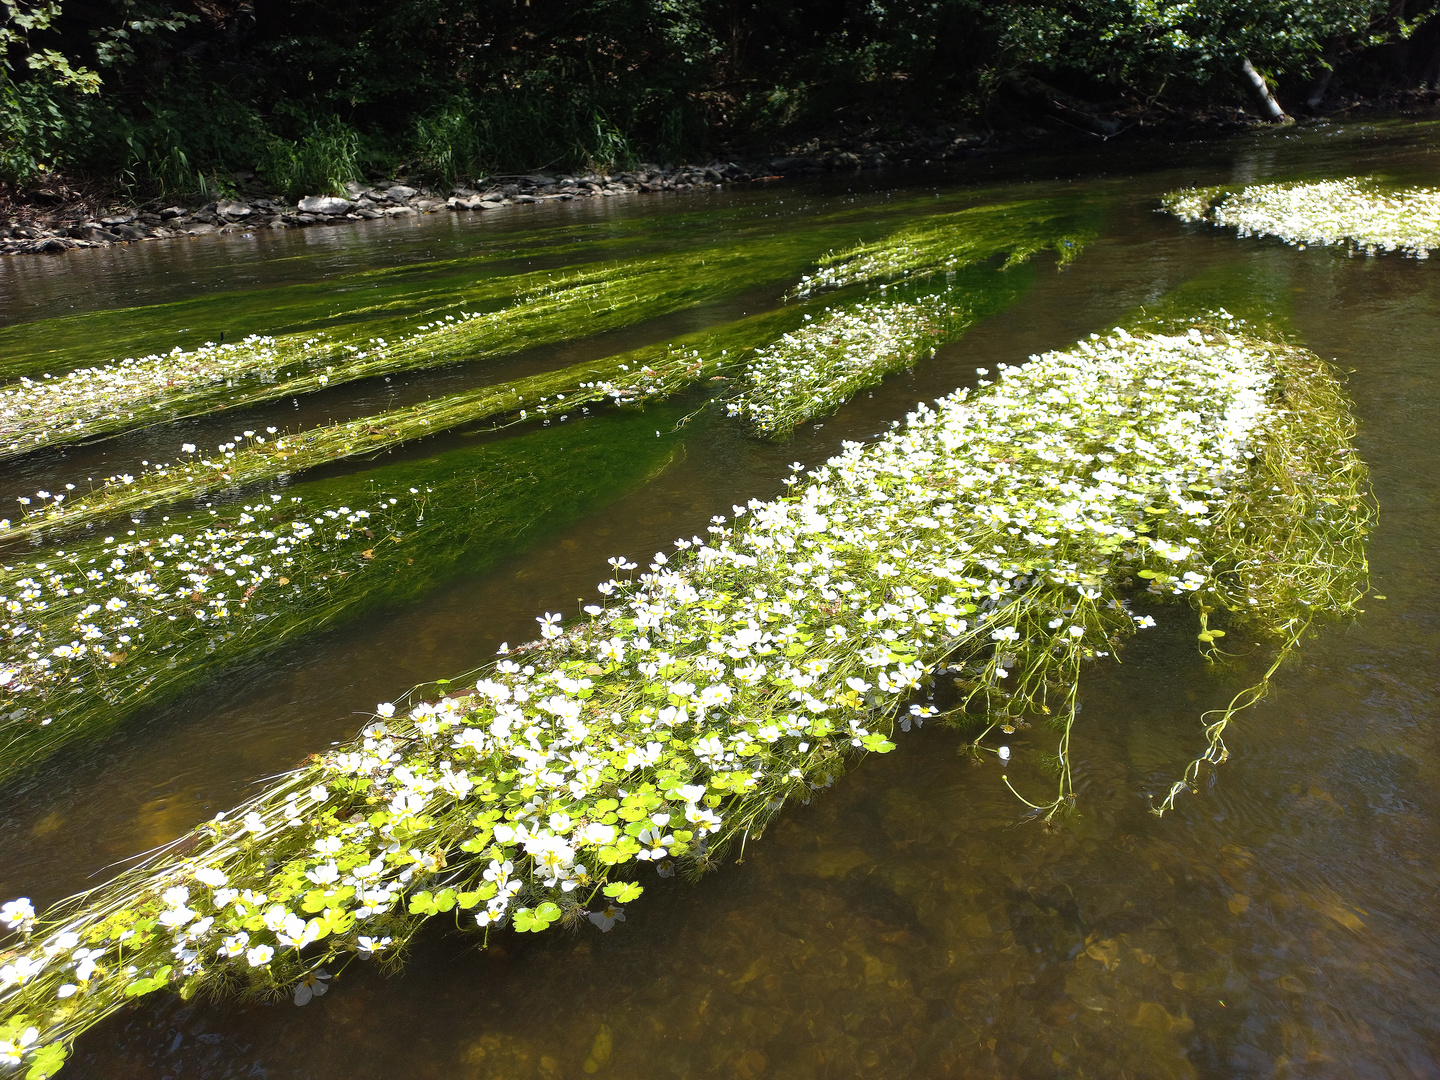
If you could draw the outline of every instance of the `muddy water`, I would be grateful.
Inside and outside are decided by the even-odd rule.
[[[1163,820],[1147,808],[1199,746],[1198,712],[1225,700],[1244,674],[1205,671],[1180,619],[1140,636],[1118,664],[1090,671],[1074,750],[1080,814],[1050,832],[1023,821],[993,762],[973,764],[956,733],[924,729],[785,816],[735,864],[698,882],[657,882],[614,931],[500,938],[482,953],[470,937],[436,928],[421,937],[402,974],[388,978],[356,962],[311,1006],[154,1001],[83,1037],[66,1074],[78,1077],[937,1077],[1440,1076],[1440,744],[1433,725],[1440,708],[1440,423],[1440,266],[1398,258],[1358,259],[1182,226],[1154,212],[1158,193],[1181,184],[1378,172],[1394,180],[1434,182],[1440,134],[1425,126],[1358,125],[970,171],[715,196],[748,221],[773,213],[776,229],[838,205],[884,208],[932,192],[1081,190],[1107,201],[1102,237],[1062,274],[1043,267],[1022,300],[928,361],[780,446],[752,442],[713,412],[657,436],[673,443],[666,467],[583,518],[538,527],[523,550],[414,604],[293,647],[281,659],[236,672],[0,796],[0,893],[51,900],[237,800],[259,779],[354,731],[358,713],[422,680],[471,668],[503,641],[532,635],[534,614],[587,603],[611,553],[649,554],[744,498],[776,494],[790,461],[814,462],[993,365],[1066,344],[1199,275],[1287,319],[1311,348],[1347,367],[1382,512],[1370,552],[1377,598],[1353,624],[1321,628],[1266,702],[1230,729],[1231,763]],[[12,259],[1,299],[42,296],[50,306],[97,291],[117,306],[136,303],[115,276],[153,274],[174,301],[218,288],[230,258],[259,286],[310,281],[390,255],[401,236],[414,263],[495,242],[483,221],[447,219],[344,241],[313,257],[258,258],[244,245],[148,247],[146,267],[58,260],[19,287]],[[1043,727],[1014,735],[1010,777],[1024,790],[1046,783],[1037,759],[1051,745]],[[612,227],[644,246],[649,203],[605,206]]]

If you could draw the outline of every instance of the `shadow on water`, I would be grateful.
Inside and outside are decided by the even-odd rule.
[[[791,461],[814,462],[989,368],[1100,330],[1194,278],[1198,294],[1224,296],[1242,281],[1264,282],[1267,303],[1306,344],[1347,368],[1382,514],[1370,551],[1377,598],[1352,625],[1319,627],[1268,700],[1230,728],[1231,762],[1160,820],[1147,807],[1200,747],[1198,713],[1222,701],[1238,676],[1206,671],[1178,617],[1135,639],[1120,663],[1089,672],[1075,746],[1079,815],[1051,831],[1023,822],[992,758],[975,765],[955,733],[925,728],[785,815],[734,864],[698,882],[656,882],[610,934],[495,935],[488,950],[443,927],[422,934],[403,973],[387,980],[363,962],[344,969],[325,998],[306,1006],[152,1001],[83,1037],[66,1074],[84,1078],[235,1077],[655,1078],[659,1077],[1440,1077],[1440,800],[1439,792],[1440,500],[1440,298],[1434,261],[1356,259],[1184,226],[1153,212],[1165,188],[1244,176],[1335,175],[1363,164],[1410,181],[1436,162],[1433,129],[1358,125],[1156,151],[1161,163],[1118,180],[1133,156],[1090,161],[1112,204],[1104,235],[1062,274],[1040,266],[1030,291],[952,346],[778,446],[753,442],[712,412],[677,435],[684,454],[642,486],[547,532],[485,571],[457,578],[424,599],[295,647],[276,663],[190,697],[4,805],[0,850],[4,893],[53,898],[119,858],[171,837],[240,797],[256,779],[353,732],[363,711],[424,679],[473,667],[502,641],[529,637],[540,610],[573,611],[590,597],[610,554],[648,555],[746,498],[776,495]],[[1010,777],[1037,786],[1051,733],[1040,727],[1013,735]]]

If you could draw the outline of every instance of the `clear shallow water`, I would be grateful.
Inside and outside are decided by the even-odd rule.
[[[1080,816],[1051,833],[1024,823],[996,768],[956,756],[962,739],[941,730],[913,734],[774,826],[744,857],[700,882],[652,887],[615,932],[502,939],[483,954],[471,938],[435,929],[423,936],[402,976],[387,979],[357,962],[312,1006],[154,1003],[116,1018],[81,1040],[68,1076],[323,1077],[386,1075],[465,1077],[1440,1076],[1440,888],[1436,649],[1440,620],[1435,553],[1440,512],[1440,295],[1434,262],[1353,259],[1182,226],[1153,212],[1157,193],[1181,184],[1379,171],[1407,182],[1434,175],[1440,143],[1429,128],[1355,126],[1189,147],[1151,147],[1077,162],[1008,164],[1001,179],[1030,195],[1064,184],[1108,201],[1102,238],[1060,275],[1043,268],[1019,304],[784,446],[755,443],[709,413],[674,434],[667,467],[593,514],[537,531],[524,550],[415,604],[307,642],[146,717],[97,750],[73,756],[0,799],[0,893],[51,900],[237,800],[258,779],[355,730],[359,712],[421,680],[474,667],[502,641],[530,636],[538,610],[575,610],[614,553],[649,554],[744,498],[775,494],[790,461],[814,462],[991,366],[1074,341],[1199,274],[1254,283],[1267,309],[1286,313],[1311,348],[1355,371],[1350,382],[1383,514],[1370,553],[1379,594],[1354,624],[1320,630],[1268,700],[1231,729],[1232,760],[1209,788],[1160,821],[1147,814],[1145,795],[1162,790],[1199,746],[1197,717],[1243,678],[1205,672],[1179,623],[1140,636],[1117,665],[1090,671],[1076,744]],[[777,229],[840,200],[880,206],[927,191],[963,191],[971,175],[904,175],[894,191],[795,186],[742,197],[744,214],[776,214]],[[275,275],[237,243],[232,258],[260,285],[323,279],[339,256],[278,260]],[[74,260],[31,287],[52,299],[107,288],[114,267]],[[1016,735],[1012,779],[1037,786],[1044,729]],[[231,255],[217,242],[196,293],[215,288]],[[368,257],[360,237],[336,243],[354,268]],[[454,250],[465,250],[451,218],[432,226]],[[604,209],[628,228],[623,205]]]

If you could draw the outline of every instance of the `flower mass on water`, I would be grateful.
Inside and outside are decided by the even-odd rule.
[[[424,517],[424,492],[378,499],[370,508],[308,507],[301,497],[274,495],[263,501],[222,512],[213,509],[156,529],[136,530],[0,565],[0,782],[29,767],[62,744],[89,734],[113,727],[130,709],[175,679],[185,679],[217,653],[228,654],[266,633],[265,623],[289,608],[313,608],[350,576],[374,567],[375,550],[397,545]]]
[[[59,1067],[71,1039],[133,998],[168,987],[184,995],[238,991],[311,1000],[327,974],[354,956],[394,960],[424,920],[440,914],[470,928],[536,932],[558,924],[613,931],[649,875],[710,868],[733,843],[755,839],[788,799],[807,799],[865,753],[893,750],[892,736],[937,715],[935,680],[955,684],[947,720],[984,726],[1047,716],[1058,725],[1065,762],[1083,662],[1109,655],[1167,599],[1189,603],[1207,651],[1222,634],[1213,616],[1293,646],[1314,614],[1347,612],[1363,590],[1369,493],[1344,395],[1329,368],[1303,349],[1252,337],[1223,315],[1174,334],[1115,334],[1002,371],[997,382],[920,407],[885,437],[790,478],[788,496],[746,504],[640,569],[621,557],[583,619],[566,627],[557,613],[539,616],[540,641],[506,652],[464,687],[405,707],[383,704],[353,743],[330,749],[244,805],[203,825],[167,852],[41,914],[22,898],[0,912],[16,934],[0,968],[0,1053],[40,1077]],[[1227,710],[1207,727],[1207,760],[1221,761]],[[1064,770],[1054,799],[1027,803],[1049,816],[1074,797]]]
[[[1330,181],[1255,185],[1236,191],[1221,187],[1187,189],[1166,194],[1161,200],[1166,210],[1183,220],[1235,227],[1239,236],[1270,235],[1303,249],[1306,245],[1347,245],[1368,255],[1397,251],[1422,259],[1440,246],[1440,188],[1414,188],[1386,191],[1370,178],[1348,178]]]

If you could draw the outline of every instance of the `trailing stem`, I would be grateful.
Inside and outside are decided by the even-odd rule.
[[[1147,599],[1188,601],[1213,644],[1207,613],[1224,608],[1262,631],[1291,627],[1298,611],[1347,611],[1363,585],[1363,543],[1369,507],[1363,469],[1348,446],[1327,455],[1279,443],[1350,431],[1343,394],[1325,366],[1301,349],[1248,336],[1239,324],[1215,319],[1182,334],[1098,337],[921,408],[879,441],[856,445],[791,483],[790,495],[737,507],[633,580],[623,558],[582,621],[565,628],[558,613],[540,616],[541,640],[515,650],[435,701],[380,706],[355,741],[330,749],[235,810],[207,822],[165,853],[39,915],[22,899],[0,910],[17,933],[0,971],[0,1049],[44,1076],[59,1066],[70,1040],[134,998],[168,987],[186,997],[227,992],[305,997],[307,976],[359,954],[398,963],[403,945],[426,919],[441,915],[487,933],[505,924],[522,933],[587,919],[602,931],[644,888],[644,873],[703,872],[735,844],[754,840],[789,799],[807,800],[866,753],[893,750],[892,735],[939,714],[927,691],[942,669],[991,724],[1060,714],[1062,774],[1055,800],[1024,800],[1049,817],[1073,797],[1065,768],[1082,664],[1106,656],[1153,617],[1129,609],[1140,580]],[[1287,510],[1275,463],[1316,514],[1301,519]]]

